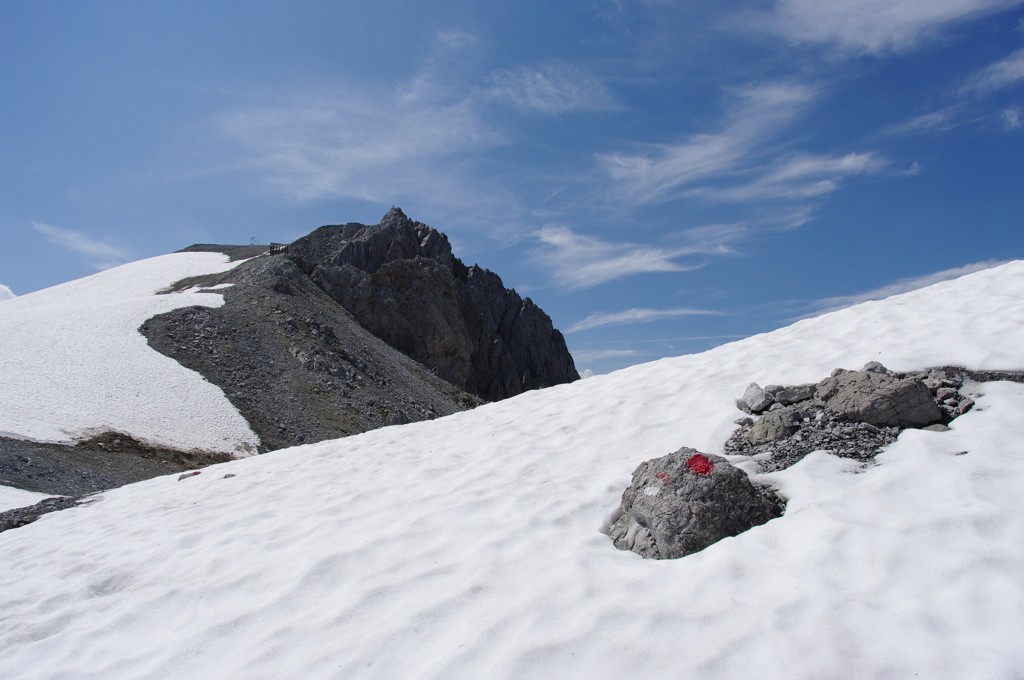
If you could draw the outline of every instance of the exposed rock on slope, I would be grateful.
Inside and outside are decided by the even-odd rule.
[[[755,456],[764,471],[788,468],[814,450],[827,450],[840,457],[870,462],[884,447],[895,441],[903,429],[914,427],[943,431],[949,422],[972,408],[980,383],[992,380],[1009,380],[1020,382],[1024,377],[1019,371],[972,371],[956,367],[943,367],[920,372],[895,373],[874,361],[859,371],[835,370],[832,375],[816,384],[783,387],[750,385],[736,405],[742,410],[760,416],[757,421],[747,417],[736,422],[741,426],[725,444],[725,453]]]
[[[193,286],[218,288],[226,303],[220,308],[188,307],[151,318],[140,329],[153,347],[220,386],[260,437],[264,451],[339,437],[389,425],[435,418],[493,400],[579,378],[562,337],[545,314],[530,301],[503,287],[499,276],[478,267],[466,267],[452,255],[446,236],[392,208],[379,225],[324,226],[291,245],[286,254],[258,256],[225,273],[180,281],[167,294]],[[253,257],[252,247],[197,245],[185,250],[215,250],[236,257]]]
[[[745,472],[731,465],[724,457],[703,454],[693,449],[684,447],[669,455],[646,461],[634,471],[631,484],[623,493],[618,519],[610,526],[609,535],[618,549],[633,551],[646,558],[673,559],[697,552],[724,538],[737,535],[783,514],[785,503],[771,488],[752,484]]]
[[[489,400],[499,400],[529,390],[577,380],[578,375],[561,333],[553,328],[550,318],[528,298],[523,299],[513,290],[505,289],[498,275],[477,266],[467,267],[453,255],[446,236],[426,225],[409,219],[399,208],[392,208],[378,225],[350,224],[325,226],[290,245],[287,255],[319,286],[349,311],[365,328],[458,387]]]
[[[291,260],[277,254],[253,259],[226,273],[211,276],[202,282],[191,280],[181,285],[220,286],[226,303],[220,308],[188,307],[151,318],[140,329],[152,347],[200,374],[221,388],[259,436],[264,451],[353,434],[388,425],[434,418],[477,405],[481,401],[435,376],[361,327],[349,314],[310,280]]]

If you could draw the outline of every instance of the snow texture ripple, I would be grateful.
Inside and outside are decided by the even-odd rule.
[[[734,427],[735,398],[749,382],[795,384],[815,381],[835,367],[857,368],[874,359],[897,371],[940,365],[1011,369],[1024,368],[1024,262],[1016,262],[883,301],[867,303],[705,352],[661,361],[517,397],[433,421],[404,425],[218,465],[188,479],[158,478],[106,492],[98,502],[51,515],[0,537],[0,676],[10,679],[103,678],[509,679],[718,678],[1013,678],[1024,671],[1024,427],[1024,384],[983,383],[977,405],[943,433],[907,430],[869,467],[817,451],[787,470],[763,475],[790,500],[784,516],[679,560],[648,560],[616,548],[602,532],[639,462],[688,446],[717,455]],[[757,462],[731,455],[730,460],[754,472]]]

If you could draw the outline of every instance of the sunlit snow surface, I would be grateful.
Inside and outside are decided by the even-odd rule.
[[[240,454],[260,441],[221,390],[196,373],[150,348],[137,329],[147,318],[185,306],[221,307],[223,295],[190,290],[161,296],[154,293],[185,277],[224,271],[238,265],[219,253],[177,253],[126,264],[85,278],[0,302],[0,435],[49,442],[68,443],[109,430],[125,433],[139,440],[185,450],[199,449]]]
[[[0,512],[12,509],[33,505],[49,497],[53,497],[53,494],[45,494],[27,491],[21,489],[0,485]]]
[[[167,476],[108,492],[93,505],[48,515],[30,526],[0,534],[0,678],[434,678],[438,679],[607,678],[1012,678],[1024,667],[1024,384],[987,383],[975,409],[954,422],[950,432],[907,431],[869,468],[819,452],[786,471],[764,476],[791,499],[785,516],[677,561],[649,561],[616,549],[600,530],[638,463],[686,445],[717,454],[734,425],[734,400],[749,382],[790,384],[818,380],[836,367],[858,368],[871,359],[902,370],[945,364],[1004,369],[1024,368],[1024,263],[1017,262],[887,300],[861,305],[696,355],[669,359],[515,398],[438,420],[401,426],[219,465],[182,481]]]

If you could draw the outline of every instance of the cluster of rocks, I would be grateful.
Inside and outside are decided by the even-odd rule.
[[[907,428],[945,430],[949,421],[970,410],[975,403],[964,386],[972,382],[966,370],[946,367],[919,372],[895,373],[873,361],[857,372],[837,368],[831,376],[815,384],[761,387],[752,382],[736,406],[752,416],[738,419],[739,428],[725,444],[725,453],[757,456],[763,470],[772,471],[789,467],[814,450],[826,450],[840,456],[869,462],[885,446],[895,441],[901,431]]]
[[[870,362],[859,371],[837,370],[818,383],[786,386],[751,384],[736,405],[750,416],[737,420],[740,427],[725,444],[725,453],[754,456],[764,472],[787,468],[814,450],[827,450],[838,455],[867,462],[908,427],[943,431],[951,420],[973,408],[979,382],[994,380],[1024,381],[1024,371],[973,371],[957,367],[942,367],[920,372],[896,373],[875,362]],[[753,481],[724,457],[705,454],[685,447],[669,455],[644,462],[636,470],[607,532],[617,548],[635,552],[646,558],[671,559],[697,552],[725,537],[734,536],[784,514],[785,502],[773,489]]]
[[[607,531],[617,548],[635,552],[646,558],[673,559],[697,552],[724,538],[737,535],[783,514],[786,503],[769,487],[753,484],[747,474],[720,456],[710,455],[685,447],[671,454],[642,463],[633,473],[631,484],[623,494],[617,517]]]

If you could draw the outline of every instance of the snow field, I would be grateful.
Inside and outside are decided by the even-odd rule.
[[[224,304],[222,295],[191,290],[165,295],[154,294],[185,277],[226,271],[237,265],[220,253],[175,253],[127,264],[47,289],[3,301],[0,312],[0,435],[43,442],[70,443],[110,430],[127,434],[140,441],[185,450],[198,449],[243,455],[258,445],[259,439],[221,391],[198,374],[150,348],[137,329],[147,318],[182,307],[197,305],[216,307]]]
[[[699,354],[679,357],[525,395],[437,420],[400,426],[214,466],[191,478],[163,477],[107,492],[94,504],[58,513],[0,536],[0,676],[7,678],[740,678],[1012,678],[1024,671],[1024,510],[1024,384],[981,384],[977,406],[943,433],[908,431],[869,468],[819,452],[786,471],[761,476],[790,498],[785,516],[680,560],[649,561],[615,549],[600,528],[615,508],[636,464],[686,445],[718,454],[739,413],[732,404],[749,382],[789,384],[816,381],[838,366],[856,368],[874,359],[897,371],[949,363],[991,369],[1024,368],[1024,263],[1016,262],[881,302],[867,303]]]
[[[38,493],[7,486],[0,485],[0,512],[8,510],[32,505],[52,496],[51,494]]]

